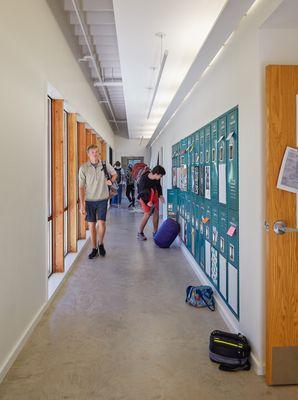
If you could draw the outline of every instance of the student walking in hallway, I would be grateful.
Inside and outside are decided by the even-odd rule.
[[[140,202],[144,215],[141,221],[138,233],[137,238],[142,241],[148,240],[144,233],[145,228],[151,215],[153,215],[153,237],[156,232],[158,228],[159,218],[159,199],[164,204],[164,198],[162,192],[162,188],[160,182],[161,179],[166,173],[165,169],[161,166],[157,164],[152,170],[145,173],[141,176],[140,181],[138,185],[138,195]]]
[[[109,194],[109,187],[117,178],[117,174],[114,168],[108,163],[100,161],[99,150],[97,146],[93,144],[87,147],[87,151],[89,161],[81,166],[79,172],[79,189],[80,211],[83,215],[86,215],[91,235],[92,250],[88,257],[92,259],[99,255],[103,256],[107,255],[104,245],[104,238],[106,230],[106,218]],[[105,175],[105,168],[111,178],[107,179]]]
[[[126,174],[126,196],[129,202],[128,208],[129,207],[135,208],[135,184],[134,179],[132,173],[132,169],[131,165],[129,165]]]
[[[125,183],[125,176],[124,171],[119,161],[116,161],[113,167],[114,167],[115,171],[116,171],[117,175],[116,181],[118,186],[117,193],[117,195],[112,198],[111,201],[111,205],[114,205],[118,207],[118,209],[121,205],[122,199],[123,186]]]

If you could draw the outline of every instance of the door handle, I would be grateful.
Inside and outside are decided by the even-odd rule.
[[[285,222],[283,221],[276,221],[274,224],[273,228],[275,233],[279,235],[283,234],[288,233],[298,232],[298,229],[296,228],[288,228]]]

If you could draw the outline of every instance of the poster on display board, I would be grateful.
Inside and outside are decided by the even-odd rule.
[[[199,180],[198,178],[199,184],[198,193],[201,197],[205,197],[205,193],[204,176],[205,174],[204,167],[205,166],[201,165],[199,167]]]
[[[206,166],[205,169],[205,198],[207,199],[211,199],[211,190],[210,186],[211,182],[210,177],[210,166]]]
[[[176,177],[177,181],[176,185],[180,190],[180,179],[181,181],[180,177],[181,173],[180,175],[181,167],[177,167],[176,170]]]
[[[193,176],[194,182],[194,188],[193,192],[196,194],[200,193],[199,192],[199,166],[194,166],[194,178]]]
[[[180,169],[180,189],[183,191],[187,191],[187,167],[186,165],[182,165]]]
[[[173,167],[172,170],[172,185],[173,187],[177,187],[177,167]]]
[[[194,183],[195,185],[194,176],[194,168],[196,167],[192,166],[191,167],[190,175],[191,185],[191,192],[194,192]]]

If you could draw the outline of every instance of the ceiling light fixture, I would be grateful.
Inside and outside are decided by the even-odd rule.
[[[177,113],[181,107],[182,105],[188,98],[194,90],[197,85],[200,81],[203,76],[207,73],[209,69],[216,61],[219,57],[220,55],[228,45],[242,22],[248,15],[254,7],[255,2],[248,11],[248,12],[243,15],[239,22],[237,26],[231,33],[210,62],[201,74],[197,81],[194,84],[187,94],[186,94],[182,100],[179,105],[165,124],[158,134],[154,139],[150,145],[151,148],[153,145],[163,132],[167,126]],[[257,0],[256,2],[257,2],[261,0]]]
[[[168,50],[165,50],[162,56],[162,43],[163,37],[166,35],[163,33],[159,32],[155,34],[157,35],[156,36],[160,38],[161,42],[161,58],[159,71],[152,98],[149,108],[149,109],[147,117],[149,120],[153,105],[157,92],[160,82],[161,78],[164,68],[168,55]]]

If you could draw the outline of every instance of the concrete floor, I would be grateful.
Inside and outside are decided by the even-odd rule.
[[[218,370],[216,365],[208,360],[208,345],[209,333],[216,328],[224,329],[225,325],[217,312],[213,313],[205,309],[195,310],[184,303],[186,285],[198,282],[178,247],[165,250],[155,247],[152,239],[142,243],[136,240],[136,231],[140,215],[131,213],[123,209],[111,209],[106,246],[108,253],[105,259],[87,260],[87,248],[81,256],[76,266],[50,307],[0,387],[0,400],[56,400],[60,399],[83,400],[185,400],[193,399],[216,400],[298,399],[298,387],[267,387],[262,379],[252,372],[225,373]]]

